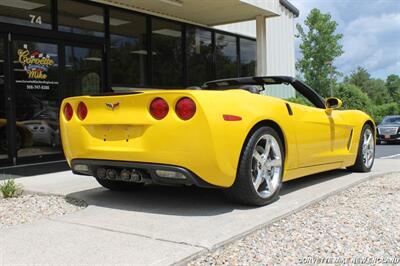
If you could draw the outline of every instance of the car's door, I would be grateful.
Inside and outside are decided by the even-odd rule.
[[[341,111],[335,110],[326,110],[324,101],[312,89],[300,82],[296,81],[293,83],[269,84],[264,85],[262,94],[284,98],[288,98],[288,107],[293,118],[293,125],[296,134],[298,158],[297,167],[306,167],[318,165],[334,163],[343,161],[343,155],[346,151],[351,129],[346,124]],[[281,93],[293,91],[292,95],[284,95]],[[290,98],[293,94],[297,96],[296,99]]]
[[[332,128],[334,129],[334,137],[331,141],[331,146],[333,150],[333,155],[334,160],[338,161],[342,161],[348,156],[352,138],[354,126],[348,123],[350,122],[346,118],[346,111],[336,110],[332,110],[330,114],[327,114],[331,117],[333,124]]]
[[[308,99],[307,96],[297,91],[296,87],[291,84],[281,83],[283,84],[269,84],[264,86],[265,88],[261,93],[271,96],[277,96],[283,98],[289,98],[289,95],[283,95],[280,93],[289,91],[296,92],[296,101],[292,97],[288,102],[293,118],[293,127],[295,128],[297,144],[298,161],[297,163],[298,167],[304,167],[323,164],[332,163],[336,160],[333,156],[333,149],[332,144],[335,138],[334,116],[329,115],[324,107],[324,103],[320,103],[319,108]]]
[[[291,106],[294,118],[298,152],[298,167],[305,167],[336,162],[333,156],[333,149],[332,144],[335,137],[335,130],[333,117],[329,116],[324,109],[292,103]]]
[[[326,109],[308,106],[300,104],[290,103],[293,112],[298,150],[298,167],[305,167],[332,163],[344,161],[342,155],[346,146],[346,128],[338,111],[327,112]]]

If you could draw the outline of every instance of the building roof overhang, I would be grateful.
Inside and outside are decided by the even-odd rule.
[[[210,26],[253,20],[257,16],[261,15],[266,17],[279,16],[279,11],[276,4],[281,4],[292,12],[296,9],[291,5],[290,9],[283,4],[281,0],[279,2],[273,1],[262,1],[261,5],[259,0],[91,0],[93,1],[107,4],[160,16],[201,25]],[[286,0],[283,3],[290,3]]]

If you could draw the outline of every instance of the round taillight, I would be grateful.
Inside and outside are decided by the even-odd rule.
[[[175,109],[177,116],[183,120],[188,120],[192,118],[195,115],[196,111],[196,106],[195,102],[191,99],[187,97],[183,97],[185,98],[181,98],[177,103]]]
[[[72,119],[73,113],[73,109],[71,105],[72,104],[66,103],[65,107],[64,105],[64,111],[63,109],[64,113],[65,119],[68,121]]]
[[[88,110],[86,104],[82,102],[80,102],[77,109],[77,113],[78,117],[80,120],[84,120],[86,117],[88,113]]]
[[[150,113],[155,119],[160,120],[166,117],[169,111],[169,107],[167,102],[163,99],[161,98],[156,98],[151,102],[150,107]]]

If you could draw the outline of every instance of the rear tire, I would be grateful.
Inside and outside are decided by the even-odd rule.
[[[347,168],[348,170],[356,172],[367,172],[371,171],[371,169],[374,163],[375,155],[375,141],[372,127],[368,124],[365,124],[361,132],[361,133],[356,161],[354,165]]]
[[[237,174],[234,184],[230,188],[225,190],[226,196],[232,201],[248,205],[264,206],[277,200],[282,184],[282,180],[284,165],[284,151],[282,141],[277,132],[272,128],[268,126],[263,126],[254,131],[245,144],[239,162]]]
[[[114,191],[134,191],[139,189],[144,185],[141,183],[136,183],[120,181],[110,180],[103,180],[105,179],[96,178],[99,184],[108,189]]]

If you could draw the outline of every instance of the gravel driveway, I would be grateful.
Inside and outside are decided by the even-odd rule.
[[[341,264],[345,263],[400,264],[400,174],[392,174],[386,176],[375,178],[317,203],[285,218],[215,251],[202,256],[192,261],[187,265],[263,265],[280,264],[287,265],[307,263],[330,263]]]
[[[30,223],[45,217],[63,215],[77,211],[86,207],[86,203],[77,200],[67,199],[58,196],[36,195],[22,195],[22,196],[15,198],[4,199],[0,197],[0,229],[14,225],[25,223]]]

